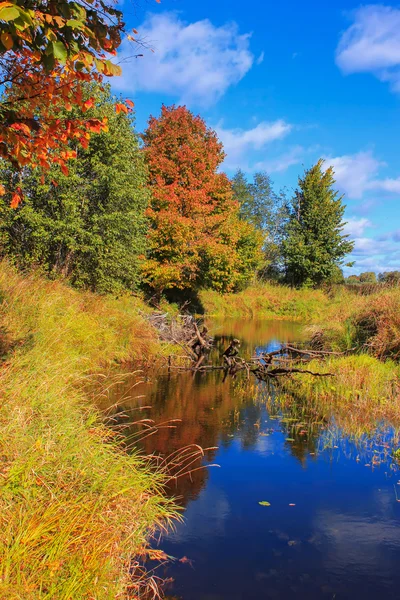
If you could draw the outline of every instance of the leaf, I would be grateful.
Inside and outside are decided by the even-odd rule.
[[[128,113],[129,112],[127,107],[122,103],[116,103],[115,106],[116,113],[118,114],[122,112],[124,113]]]
[[[94,100],[93,98],[89,98],[89,99],[85,101],[83,105],[86,110],[88,110],[94,106]]]
[[[1,196],[5,195],[6,191],[4,185],[0,184],[0,196]]]
[[[12,209],[16,209],[19,205],[22,200],[22,195],[17,191],[13,193],[12,198],[10,205],[10,206]]]
[[[134,106],[134,102],[128,99],[127,101],[126,99],[126,104],[131,108],[135,107]]]
[[[261,501],[260,500],[259,505],[268,507],[272,505],[267,501]]]
[[[81,21],[75,19],[71,19],[66,22],[66,24],[67,26],[72,28],[75,29],[83,29],[84,25],[85,24]]]
[[[67,49],[64,44],[60,41],[55,41],[57,42],[52,42],[52,46],[53,54],[54,58],[58,60],[62,63],[65,63],[67,59],[68,55],[68,53]]]
[[[14,6],[8,6],[1,9],[0,10],[0,20],[7,21],[12,21],[20,17],[20,13],[18,9]]]
[[[13,46],[13,40],[12,36],[8,33],[7,32],[3,32],[0,38],[3,45],[6,49],[6,50],[10,50]]]

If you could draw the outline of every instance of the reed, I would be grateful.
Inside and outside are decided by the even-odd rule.
[[[0,312],[3,353],[8,353],[0,373],[1,404],[0,409],[0,597],[10,600],[62,600],[134,598],[143,597],[146,586],[155,593],[156,585],[143,571],[139,560],[149,554],[149,541],[154,534],[171,526],[178,515],[175,504],[164,496],[165,469],[155,470],[144,457],[135,452],[128,454],[122,449],[118,435],[102,423],[101,415],[82,390],[92,372],[100,373],[109,363],[133,358],[150,359],[162,351],[154,331],[141,314],[147,309],[140,298],[124,297],[113,299],[75,291],[59,282],[49,282],[34,276],[22,277],[5,263],[0,263],[0,290],[2,301]]]

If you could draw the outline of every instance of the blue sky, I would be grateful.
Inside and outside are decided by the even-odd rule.
[[[332,2],[283,0],[279,2],[224,0],[163,0],[160,4],[150,0],[140,7],[128,0],[120,2],[129,27],[138,29],[138,36],[145,44],[142,58],[130,58],[139,50],[128,41],[124,41],[120,55],[124,76],[113,81],[113,90],[135,101],[138,130],[144,130],[149,114],[158,115],[162,104],[183,103],[199,114],[216,130],[224,144],[227,155],[224,168],[230,175],[240,166],[250,177],[255,170],[266,170],[271,176],[278,191],[283,186],[293,191],[299,174],[321,156],[334,166],[338,189],[345,194],[347,230],[355,241],[355,250],[350,258],[357,263],[348,273],[369,270],[380,271],[400,269],[400,154],[398,150],[400,135],[400,4],[363,4],[342,0]]]

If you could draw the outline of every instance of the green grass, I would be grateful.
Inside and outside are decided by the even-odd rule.
[[[297,290],[289,287],[264,283],[259,283],[251,286],[242,292],[234,294],[222,294],[209,290],[200,291],[200,300],[206,314],[211,316],[226,317],[275,318],[293,320],[309,321],[322,313],[328,302],[328,296],[319,290]]]
[[[132,560],[146,554],[150,537],[155,531],[169,526],[177,516],[174,504],[163,495],[164,474],[153,470],[145,459],[137,454],[128,455],[121,448],[118,438],[103,425],[99,414],[82,390],[91,373],[99,373],[109,362],[140,358],[149,360],[162,352],[154,332],[141,314],[147,310],[142,301],[128,296],[115,299],[77,292],[59,282],[48,282],[32,276],[22,277],[3,262],[0,267],[2,347],[10,352],[0,371],[1,406],[0,415],[0,597],[10,600],[62,600],[135,598],[146,580],[138,569],[136,579],[130,576]]]

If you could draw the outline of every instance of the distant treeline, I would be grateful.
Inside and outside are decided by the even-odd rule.
[[[158,299],[164,294],[179,299],[196,295],[201,288],[233,293],[242,290],[254,279],[272,279],[298,287],[343,282],[342,264],[354,245],[343,232],[344,205],[341,196],[334,190],[334,171],[320,160],[300,177],[292,198],[284,192],[276,193],[268,174],[259,171],[249,182],[240,170],[232,179],[220,170],[225,156],[221,142],[200,116],[193,115],[186,107],[163,107],[159,118],[151,117],[143,135],[136,133],[132,114],[114,109],[117,101],[108,89],[92,84],[86,88],[91,107],[84,114],[107,124],[83,146],[71,141],[71,150],[77,153],[67,172],[55,162],[48,171],[42,172],[39,165],[27,165],[22,173],[9,161],[0,162],[0,182],[6,190],[20,188],[23,200],[15,209],[7,193],[0,200],[0,253],[25,270],[37,269],[51,277],[65,277],[75,286],[100,292],[117,293],[141,289]],[[80,108],[54,105],[54,116],[61,120],[81,118]]]

